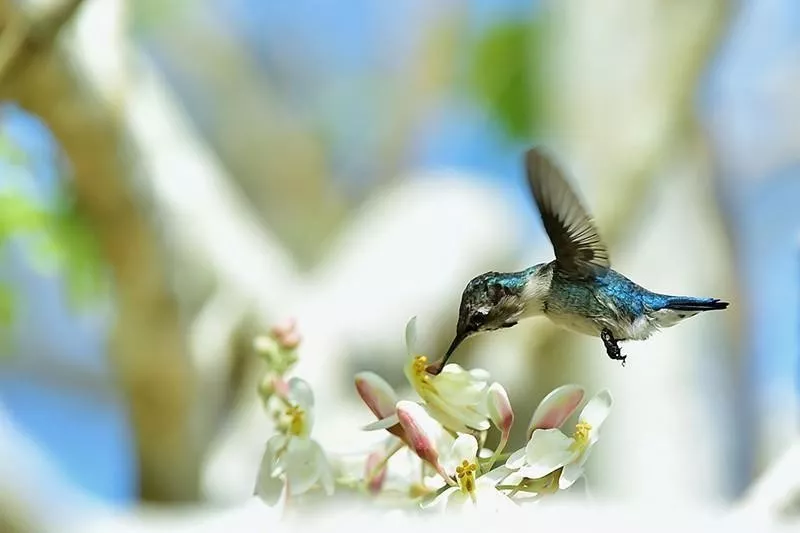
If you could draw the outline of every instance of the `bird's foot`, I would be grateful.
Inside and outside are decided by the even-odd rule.
[[[622,366],[625,367],[627,356],[623,355],[620,348],[617,340],[616,340],[608,329],[603,329],[601,333],[601,339],[603,340],[608,356],[613,360],[621,361]]]

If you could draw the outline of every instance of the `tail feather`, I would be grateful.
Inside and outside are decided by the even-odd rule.
[[[712,310],[721,310],[725,309],[729,306],[729,302],[722,301],[716,298],[671,297],[670,297],[669,297],[663,308],[677,311],[692,312],[696,312]]]

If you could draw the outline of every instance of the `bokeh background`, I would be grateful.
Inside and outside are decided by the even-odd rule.
[[[796,177],[800,140],[800,6],[792,0],[439,1],[264,2],[256,0],[86,0],[79,2],[0,2],[0,17],[12,29],[18,13],[46,23],[60,5],[76,8],[64,25],[40,23],[21,49],[9,46],[11,29],[0,32],[2,96],[0,197],[1,449],[4,494],[31,494],[35,509],[72,491],[114,506],[195,501],[229,503],[248,498],[270,426],[254,395],[260,366],[249,347],[252,337],[289,316],[297,317],[304,340],[296,373],[313,383],[320,407],[315,435],[333,451],[358,451],[368,443],[358,429],[370,419],[351,388],[353,372],[373,369],[402,389],[405,322],[417,314],[426,350],[439,355],[451,340],[461,289],[470,278],[486,270],[512,270],[551,259],[551,250],[523,181],[521,154],[532,143],[544,143],[559,155],[608,242],[615,268],[654,291],[721,297],[733,303],[725,313],[709,313],[626,348],[628,367],[607,360],[600,341],[558,330],[542,319],[466,342],[456,355],[460,364],[484,367],[508,389],[519,416],[513,443],[521,446],[525,422],[542,396],[562,382],[581,382],[590,393],[609,386],[617,402],[589,471],[593,495],[614,501],[729,506],[796,438],[800,216],[800,181]]]

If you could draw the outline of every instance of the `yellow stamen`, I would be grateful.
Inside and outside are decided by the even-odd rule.
[[[463,460],[461,465],[456,467],[456,474],[459,486],[463,493],[471,495],[475,493],[475,473],[477,469],[477,464],[468,462],[467,460]]]
[[[575,442],[575,447],[581,450],[585,448],[588,444],[589,440],[589,434],[593,426],[586,422],[582,421],[576,425],[573,435]]]
[[[414,357],[412,365],[413,375],[417,386],[418,392],[421,390],[428,390],[432,391],[433,387],[431,383],[431,376],[427,371],[427,356],[419,355]]]
[[[305,413],[303,409],[298,406],[292,405],[286,411],[286,415],[289,419],[288,430],[289,435],[299,436],[303,433],[305,425]]]

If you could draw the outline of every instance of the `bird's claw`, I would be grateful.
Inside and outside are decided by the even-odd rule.
[[[627,356],[623,355],[617,341],[608,329],[603,329],[601,333],[601,339],[603,340],[608,356],[613,360],[621,361],[621,366],[625,368]]]

